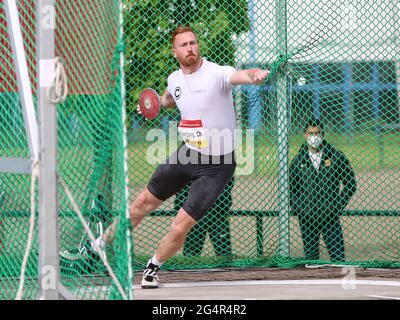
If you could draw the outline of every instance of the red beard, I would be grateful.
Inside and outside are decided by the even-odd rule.
[[[194,55],[190,55],[186,57],[181,61],[181,64],[185,66],[185,67],[189,67],[195,65],[198,61],[198,57]]]

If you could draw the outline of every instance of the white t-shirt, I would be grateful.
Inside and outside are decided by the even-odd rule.
[[[191,74],[184,74],[181,69],[174,72],[168,77],[168,91],[172,95],[181,114],[181,119],[178,130],[183,140],[189,148],[194,149],[204,154],[216,156],[231,153],[234,149],[234,137],[235,117],[233,103],[232,86],[229,81],[231,74],[237,70],[229,66],[221,66],[214,63],[210,62],[203,58],[202,66],[195,72]]]

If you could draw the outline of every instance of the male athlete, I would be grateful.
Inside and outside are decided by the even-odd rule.
[[[269,71],[260,69],[237,70],[229,66],[221,66],[201,58],[197,36],[191,28],[179,26],[172,33],[172,52],[181,67],[169,76],[167,89],[160,98],[161,106],[167,108],[177,107],[182,115],[178,130],[184,142],[173,155],[157,168],[146,187],[131,204],[130,215],[132,226],[136,227],[146,215],[155,210],[167,199],[175,194],[187,184],[191,183],[189,194],[172,223],[169,231],[161,241],[154,255],[148,262],[143,274],[142,288],[157,288],[159,284],[157,273],[161,266],[181,248],[189,231],[202,218],[222,192],[234,173],[236,164],[234,154],[234,129],[235,119],[232,90],[233,85],[248,84],[260,84],[268,77]],[[110,232],[106,232],[93,243],[91,247],[104,250],[106,243],[111,240]]]

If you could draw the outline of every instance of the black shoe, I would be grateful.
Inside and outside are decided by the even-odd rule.
[[[144,289],[151,289],[158,288],[159,284],[157,273],[159,269],[159,267],[151,263],[149,263],[149,264],[143,273],[143,279],[142,277],[141,287]]]

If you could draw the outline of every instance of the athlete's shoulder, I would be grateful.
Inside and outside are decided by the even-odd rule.
[[[214,62],[210,61],[205,58],[203,58],[203,62],[204,66],[209,68],[213,68],[217,69],[218,68],[222,66]]]
[[[180,80],[179,73],[182,71],[179,69],[170,74],[167,79],[168,86],[173,85],[171,86],[175,86],[178,82],[179,83]]]
[[[235,68],[231,66],[225,65],[221,65],[214,62],[209,61],[205,59],[204,60],[205,66],[210,69],[213,69],[217,71],[224,71],[228,69],[236,70],[235,69]]]
[[[230,76],[237,70],[234,67],[225,65],[220,65],[216,63],[212,62],[207,62],[207,67],[206,69],[208,74],[212,75],[215,79],[219,79],[222,86],[221,88],[227,89],[231,89],[232,86],[230,82]]]
[[[180,71],[180,69],[174,71],[168,76],[167,80],[168,78],[168,82],[169,81],[176,78],[178,75]]]

